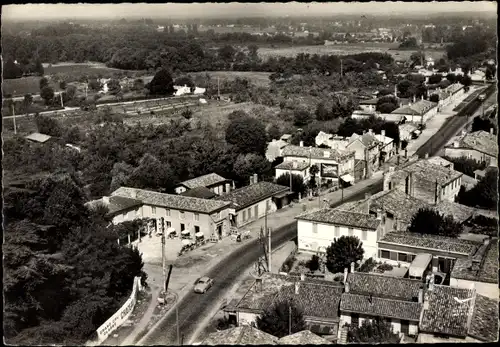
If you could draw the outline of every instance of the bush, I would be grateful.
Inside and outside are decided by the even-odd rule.
[[[381,271],[381,272],[390,271],[393,269],[393,266],[387,263],[382,263],[384,264],[379,265],[377,269]]]
[[[308,261],[307,266],[311,272],[314,272],[318,270],[320,266],[320,261],[318,256],[316,255],[312,255],[311,259]]]
[[[377,265],[378,263],[371,257],[365,261],[359,268],[358,271],[367,273],[372,271]]]

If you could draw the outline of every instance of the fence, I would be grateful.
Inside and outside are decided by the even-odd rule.
[[[98,345],[108,338],[108,336],[120,326],[128,319],[134,308],[136,303],[138,291],[142,291],[141,281],[141,277],[135,277],[132,292],[129,298],[121,308],[111,317],[103,324],[97,329],[97,340],[86,344],[89,345]]]

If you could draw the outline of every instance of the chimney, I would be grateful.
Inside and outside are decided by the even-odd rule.
[[[255,173],[253,176],[253,182],[254,184],[258,182],[258,174]]]
[[[429,157],[429,153],[425,153],[425,159],[428,159]]]
[[[384,131],[386,130],[382,129],[381,132],[382,137],[385,137],[386,132]]]
[[[299,287],[300,285],[297,281],[295,284],[295,294],[298,295],[299,293]]]
[[[422,102],[424,100],[424,96],[422,94],[421,98]]]
[[[253,183],[253,176],[249,176],[249,185],[252,185]]]
[[[344,270],[344,278],[343,282],[346,283],[347,283],[348,270],[346,267]]]
[[[405,157],[407,160],[408,156],[408,151],[409,150],[405,149]]]
[[[373,129],[369,129],[368,132],[370,134],[374,133],[373,132]]]
[[[329,158],[330,156],[330,152],[328,151],[324,151],[323,154],[324,158]]]
[[[298,163],[295,161],[293,161],[292,165],[293,169],[297,169],[298,167]]]
[[[349,287],[349,283],[346,282],[345,285],[345,293],[349,293],[350,288]]]
[[[494,128],[490,128],[490,134],[492,134],[493,136],[494,132]]]
[[[429,291],[433,291],[434,287],[434,275],[433,273],[430,277],[430,280],[428,285],[428,289]]]
[[[475,271],[479,271],[480,270],[481,260],[479,259],[472,259],[472,263],[471,270]]]
[[[131,198],[133,198],[133,199],[137,198],[137,191],[134,189],[132,189],[131,192]]]
[[[305,274],[301,273],[300,278],[301,281],[305,281]]]
[[[376,215],[377,220],[382,220],[382,209],[380,208],[378,209],[377,210],[377,217]]]
[[[416,101],[416,97],[414,94],[413,99],[413,103],[417,102]]]
[[[355,262],[351,262],[350,267],[350,272],[353,273],[354,273],[355,269]]]
[[[418,303],[422,304],[423,302],[424,296],[424,292],[423,288],[421,288],[419,289],[418,298]]]
[[[459,146],[459,142],[458,141],[454,141],[453,144],[455,148],[458,148]]]
[[[300,141],[300,145],[299,143],[300,147],[302,147],[304,146],[304,142],[302,141]]]
[[[263,281],[262,278],[257,278],[256,281],[256,288],[258,292],[261,292],[262,290]]]
[[[110,203],[110,198],[107,196],[103,196],[102,200],[105,205],[109,205]]]

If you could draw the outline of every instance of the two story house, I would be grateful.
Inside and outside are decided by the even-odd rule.
[[[132,200],[141,202],[141,205],[137,204],[122,211],[122,216],[116,215],[114,221],[119,222],[127,219],[144,218],[150,218],[155,220],[152,232],[162,232],[169,228],[174,228],[178,233],[183,231],[188,230],[192,236],[202,233],[206,239],[210,238],[214,235],[220,239],[229,234],[229,212],[230,202],[195,198],[172,194],[167,194],[127,187],[121,187],[110,194],[109,201],[116,201],[117,198],[127,198],[132,204]]]
[[[334,209],[322,209],[296,216],[297,222],[298,250],[310,252],[326,252],[326,248],[330,246],[335,239],[344,236],[356,236],[362,241],[364,252],[364,258],[377,257],[377,242],[383,233],[380,220],[375,216],[364,213],[357,213]]]
[[[188,190],[197,188],[204,187],[219,195],[230,192],[231,190],[231,180],[225,178],[215,173],[212,173],[201,176],[179,183],[175,190],[176,193],[179,194],[186,192]]]
[[[455,137],[451,142],[451,143],[445,146],[445,156],[455,158],[464,157],[475,160],[478,162],[485,162],[490,166],[498,167],[498,148],[497,137],[491,128],[489,133],[482,130],[470,133],[463,132],[461,135]]]
[[[354,180],[354,159],[355,161],[354,151],[333,149],[327,148],[328,149],[313,147],[304,147],[302,141],[300,146],[290,145],[283,148],[282,153],[285,162],[304,162],[310,164],[308,166],[317,165],[319,169],[318,179],[319,178],[319,184],[330,183],[337,185],[339,181],[339,178],[351,182]]]

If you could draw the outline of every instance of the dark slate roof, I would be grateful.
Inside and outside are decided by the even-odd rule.
[[[380,247],[380,243],[390,243],[428,250],[436,250],[465,255],[473,255],[478,249],[481,244],[477,242],[461,239],[443,236],[431,235],[424,235],[416,233],[404,232],[390,232],[385,235],[378,241]]]
[[[212,173],[201,176],[188,180],[184,181],[179,184],[180,185],[184,186],[190,189],[193,189],[199,187],[208,187],[221,183],[228,181],[229,180],[215,173]]]
[[[343,289],[341,286],[337,285],[332,282],[330,285],[313,283],[300,280],[296,282],[298,285],[298,295],[295,291],[295,283],[282,287],[275,299],[276,301],[293,300],[302,310],[305,317],[310,317],[332,319],[339,319],[338,310]]]
[[[390,299],[411,301],[418,300],[419,291],[422,285],[421,281],[402,278],[398,278],[369,273],[356,272],[348,274],[347,281],[349,285],[349,294],[370,295]]]
[[[321,223],[333,224],[366,229],[375,230],[377,229],[381,222],[374,215],[353,212],[327,208],[299,215],[296,219],[316,222]]]
[[[294,334],[286,336],[278,340],[278,344],[293,345],[299,345],[310,344],[314,345],[329,344],[333,343],[315,334],[308,330],[303,330],[305,331],[298,332]]]
[[[292,145],[288,145],[282,149],[282,156],[285,157],[290,156],[295,157],[299,157],[321,159],[325,158],[330,159],[339,160],[346,157],[354,155],[354,151],[340,151],[336,149],[328,148],[308,147],[304,147]]]
[[[487,245],[482,245],[471,259],[467,258],[460,258],[456,260],[451,275],[452,278],[489,283],[498,283],[498,239],[494,239]],[[472,261],[474,258],[478,258],[479,266],[479,270],[472,270]],[[479,252],[483,250],[484,248],[484,252]]]
[[[475,291],[471,289],[466,289],[437,285],[433,285],[432,290],[427,290],[425,294],[425,303],[422,316],[419,327],[421,332],[435,333],[449,335],[459,337],[465,337],[468,332],[468,317],[473,314],[474,301]],[[461,300],[471,299],[467,301],[461,301]]]
[[[211,346],[220,345],[274,345],[278,343],[278,338],[255,328],[250,326],[242,326],[228,329],[209,334],[202,343],[204,345],[213,345]]]
[[[422,304],[417,302],[413,302],[389,299],[348,293],[343,293],[341,299],[340,310],[342,311],[370,315],[370,316],[383,317],[413,321],[419,321]]]
[[[160,193],[146,190],[126,187],[121,187],[112,193],[112,196],[119,196],[137,199],[148,205],[157,206],[179,210],[203,213],[207,214],[218,211],[230,205],[230,202],[226,201],[219,201],[195,198],[178,195]]]
[[[180,194],[180,195],[190,197],[192,197],[204,199],[211,199],[216,196],[218,195],[206,187],[201,186],[196,188],[190,189]]]
[[[499,321],[498,302],[494,300],[481,295],[476,295],[474,306],[474,310],[469,331],[469,335],[484,342],[493,342],[498,340],[498,327]]]
[[[462,173],[428,161],[426,160],[418,160],[407,165],[401,170],[395,172],[392,178],[398,178],[403,179],[410,173],[430,181],[437,181],[439,185],[444,185],[462,176]]]
[[[397,109],[392,112],[394,114],[419,115],[423,115],[429,111],[431,109],[437,106],[437,103],[432,102],[425,100],[420,100],[415,103],[410,105],[404,106]]]
[[[226,194],[217,197],[213,200],[229,201],[233,204],[230,205],[236,210],[239,210],[261,201],[267,198],[271,197],[275,195],[289,190],[289,187],[279,185],[269,182],[261,181],[232,191]]]
[[[296,161],[285,161],[276,166],[275,169],[290,170],[296,170],[301,171],[306,169],[309,167],[309,163],[308,162]],[[296,167],[294,167],[294,163],[296,163]]]

